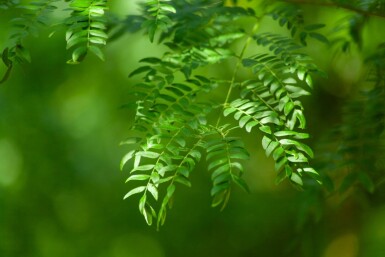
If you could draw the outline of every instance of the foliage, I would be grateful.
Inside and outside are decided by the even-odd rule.
[[[370,67],[366,80],[369,85],[368,89],[358,92],[356,96],[349,100],[342,109],[343,117],[342,123],[334,129],[330,136],[335,142],[328,146],[338,150],[331,155],[329,151],[325,151],[325,156],[319,160],[322,162],[323,169],[330,174],[334,173],[339,174],[346,174],[339,187],[339,192],[344,192],[353,186],[358,184],[372,194],[378,186],[383,182],[383,174],[384,168],[383,155],[384,147],[383,143],[384,119],[385,115],[384,110],[384,82],[383,78],[384,70],[384,46],[381,44],[378,48],[377,52],[366,59],[367,63]]]
[[[19,17],[15,18],[11,21],[14,28],[11,32],[9,38],[9,42],[8,47],[5,48],[2,53],[2,59],[4,63],[7,67],[7,70],[3,78],[0,82],[4,82],[9,76],[13,66],[13,63],[20,63],[31,62],[30,54],[27,48],[26,49],[23,43],[23,40],[30,35],[37,36],[38,30],[40,25],[48,25],[48,17],[49,13],[56,9],[54,4],[58,0],[44,0],[36,2],[32,2],[29,4],[23,5],[21,4],[16,6],[17,8],[21,8],[25,11]],[[11,6],[17,3],[14,1],[6,1],[3,6]]]
[[[106,20],[104,16],[106,7],[106,0],[90,0],[86,1],[82,0],[72,0],[69,6],[72,10],[71,17],[66,20],[66,24],[68,25],[68,29],[66,33],[67,49],[74,48],[72,52],[72,59],[67,62],[72,63],[76,63],[83,60],[88,51],[90,51],[103,60],[104,57],[98,45],[105,45],[108,37],[105,32],[106,26]]]
[[[244,166],[250,155],[243,138],[235,135],[243,133],[260,133],[262,147],[268,157],[272,156],[277,174],[276,182],[280,183],[286,180],[300,190],[318,188],[322,181],[331,177],[330,171],[334,168],[348,172],[340,187],[341,192],[345,191],[357,182],[361,183],[368,192],[374,192],[376,188],[375,180],[381,180],[383,171],[381,140],[384,128],[384,52],[382,43],[377,53],[366,54],[363,50],[362,30],[370,16],[385,17],[383,1],[332,1],[329,5],[344,8],[354,13],[344,18],[346,22],[334,30],[348,32],[350,39],[345,36],[328,39],[324,34],[326,24],[306,20],[300,7],[301,1],[252,1],[247,5],[238,1],[182,0],[177,1],[165,0],[144,1],[141,5],[141,15],[132,15],[122,21],[106,13],[109,3],[104,0],[41,0],[24,5],[14,1],[0,1],[0,9],[24,8],[23,14],[12,21],[12,28],[8,43],[2,53],[2,60],[7,68],[1,83],[7,80],[14,65],[32,61],[24,44],[25,38],[36,34],[41,26],[52,26],[50,16],[59,4],[65,4],[70,13],[60,24],[66,26],[67,49],[71,50],[71,59],[67,62],[73,64],[81,63],[89,51],[104,61],[104,56],[100,47],[110,39],[117,39],[127,31],[135,32],[141,30],[148,35],[150,41],[163,45],[167,50],[159,57],[148,56],[140,61],[141,65],[131,72],[130,77],[140,76],[140,82],[130,88],[132,95],[131,102],[127,104],[135,115],[129,137],[122,144],[129,148],[121,163],[121,169],[130,169],[127,181],[132,186],[124,198],[139,195],[139,210],[150,226],[155,220],[158,227],[164,224],[168,209],[172,205],[176,190],[180,184],[191,188],[191,174],[199,163],[204,163],[212,181],[212,206],[226,207],[234,184],[248,192],[248,186],[242,175],[247,171]],[[360,100],[348,101],[344,109],[342,124],[336,128],[334,144],[338,144],[338,151],[330,156],[320,165],[321,175],[312,162],[314,155],[308,139],[310,135],[304,131],[307,125],[303,98],[311,94],[314,79],[327,76],[316,65],[305,49],[317,41],[327,48],[342,42],[341,50],[346,51],[355,44],[373,67],[368,77],[369,88]],[[232,65],[232,74],[224,78],[210,73],[208,67],[215,67],[219,65]],[[283,28],[281,33],[263,32],[263,21],[270,18]],[[208,99],[219,90],[226,92],[224,99]]]

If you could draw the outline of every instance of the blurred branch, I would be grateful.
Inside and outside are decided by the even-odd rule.
[[[378,17],[385,18],[385,13],[381,13],[369,11],[364,10],[354,6],[348,5],[344,5],[331,2],[318,1],[304,0],[279,0],[277,1],[295,4],[305,5],[309,5],[322,6],[329,7],[340,8],[354,12],[367,16],[374,16]]]

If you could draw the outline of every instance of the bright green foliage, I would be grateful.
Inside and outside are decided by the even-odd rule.
[[[148,17],[143,26],[148,29],[148,34],[151,42],[153,42],[155,34],[158,29],[165,30],[170,26],[173,22],[169,15],[176,12],[176,9],[170,4],[171,0],[155,0],[151,1],[147,1],[145,4],[145,11]]]
[[[276,6],[273,6],[272,10],[270,14],[273,19],[278,21],[280,26],[286,26],[290,33],[292,37],[296,37],[298,34],[301,44],[306,46],[308,37],[312,38],[324,43],[328,44],[329,40],[323,35],[316,31],[326,26],[323,24],[305,24],[304,18],[301,9],[296,5],[280,4]]]
[[[140,61],[147,64],[130,73],[133,75],[145,73],[144,81],[134,87],[133,92],[136,97],[135,104],[135,121],[132,128],[140,137],[132,138],[122,143],[127,144],[135,144],[135,150],[130,151],[124,158],[121,164],[123,168],[128,160],[134,159],[134,163],[130,173],[132,174],[127,181],[138,180],[145,180],[146,185],[132,189],[126,196],[127,197],[134,193],[141,193],[142,195],[139,206],[140,211],[144,216],[149,225],[156,217],[158,226],[164,223],[167,211],[167,206],[171,200],[177,184],[190,186],[189,176],[202,154],[203,136],[207,133],[200,128],[206,124],[205,114],[211,110],[210,104],[203,102],[197,102],[197,98],[201,92],[209,92],[213,87],[210,80],[200,76],[181,82],[175,82],[174,74],[181,69],[174,60],[172,56],[166,55],[163,60],[156,58],[146,58]],[[161,186],[166,186],[167,189],[158,213],[154,211],[153,205],[147,196],[151,193],[153,200],[157,201]]]
[[[109,3],[105,0],[73,0],[69,1],[69,12],[63,23],[67,29],[65,38],[72,55],[68,63],[80,63],[90,51],[103,61],[104,57],[101,49],[109,37],[116,39],[127,31],[135,32],[141,30],[148,35],[150,42],[157,42],[167,49],[161,56],[143,58],[130,75],[141,81],[130,87],[131,100],[127,105],[135,115],[127,140],[121,143],[128,146],[127,154],[123,157],[120,168],[129,170],[128,179],[129,189],[124,199],[139,196],[139,210],[149,225],[156,223],[158,227],[164,224],[167,214],[179,185],[191,187],[191,174],[199,163],[211,174],[213,206],[226,207],[234,184],[248,192],[248,187],[242,176],[247,170],[243,169],[250,156],[242,138],[233,136],[233,132],[259,133],[263,139],[252,147],[261,145],[267,157],[272,156],[277,174],[276,183],[287,181],[300,190],[323,183],[320,175],[313,166],[314,152],[307,140],[310,136],[305,130],[307,125],[304,106],[302,99],[312,93],[314,75],[326,76],[306,53],[305,48],[315,40],[324,43],[325,48],[342,42],[342,50],[347,51],[351,45],[356,45],[359,52],[363,48],[362,33],[370,15],[384,17],[385,6],[383,1],[328,1],[326,6],[338,6],[355,13],[346,17],[334,31],[346,33],[330,41],[322,33],[326,28],[326,24],[308,22],[298,4],[302,1],[247,1],[252,7],[247,7],[238,1],[194,0],[148,0],[141,3],[141,15],[129,16],[123,21],[105,14]],[[364,93],[362,99],[347,103],[342,125],[336,129],[339,146],[338,151],[321,168],[337,168],[348,172],[339,190],[344,191],[359,181],[370,193],[376,189],[375,179],[380,179],[382,151],[381,139],[384,128],[384,54],[383,45],[377,53],[366,60],[375,67],[369,77],[371,88]],[[39,24],[50,25],[49,14],[54,9],[56,0],[42,0],[21,6],[17,1],[0,1],[0,8],[22,7],[26,12],[15,20],[9,43],[2,53],[2,59],[8,70],[1,82],[7,79],[14,63],[30,62],[30,57],[22,42],[29,34],[36,35]],[[259,32],[265,18],[288,30],[282,33]],[[209,66],[230,65],[232,73],[219,75],[211,73]],[[210,99],[217,89],[226,93],[224,99]]]
[[[70,4],[70,9],[72,10],[71,17],[66,20],[66,22],[68,29],[66,33],[67,49],[72,49],[72,58],[67,63],[77,63],[83,60],[87,53],[90,51],[104,61],[104,56],[100,48],[100,45],[105,45],[108,37],[105,31],[106,25],[105,10],[107,9],[106,0],[73,0]]]
[[[259,54],[250,58],[246,58],[242,60],[244,67],[250,67],[258,79],[250,80],[241,83],[242,90],[241,97],[252,99],[235,99],[224,111],[225,116],[234,113],[234,118],[239,121],[239,126],[250,132],[253,127],[258,125],[259,129],[265,134],[262,143],[268,157],[271,153],[276,163],[275,168],[278,173],[277,182],[281,182],[284,178],[289,177],[291,181],[301,186],[303,185],[301,177],[303,172],[317,177],[317,173],[308,164],[308,157],[313,158],[313,151],[305,144],[293,139],[308,139],[308,134],[296,132],[295,129],[303,129],[307,126],[301,102],[297,98],[311,94],[301,84],[305,84],[310,89],[312,85],[311,73],[319,70],[311,63],[309,57],[297,52],[301,47],[297,45],[290,39],[272,34],[261,34],[254,37],[257,43],[268,47],[273,54]]]
[[[243,142],[238,138],[231,137],[227,136],[231,129],[227,129],[228,124],[217,128],[215,132],[219,135],[219,138],[215,138],[207,141],[205,148],[207,153],[206,158],[209,163],[207,169],[212,173],[211,177],[213,184],[211,191],[211,195],[213,198],[212,206],[215,207],[222,204],[222,209],[225,207],[230,196],[231,190],[231,185],[233,182],[238,185],[246,191],[249,191],[246,183],[241,177],[244,170],[242,164],[235,160],[245,160],[249,159],[249,155],[244,146]]]
[[[211,174],[213,185],[211,192],[213,199],[212,206],[226,207],[234,183],[248,192],[248,186],[241,176],[244,172],[243,162],[250,157],[241,139],[230,135],[233,130],[244,129],[249,132],[256,126],[264,134],[262,144],[267,156],[272,155],[278,175],[277,183],[287,178],[299,189],[304,185],[303,176],[306,174],[320,182],[318,174],[309,163],[314,154],[309,146],[299,141],[308,138],[308,134],[296,131],[307,127],[303,108],[299,98],[310,93],[312,85],[311,73],[321,73],[308,56],[300,52],[302,47],[295,43],[293,39],[278,35],[256,32],[260,21],[253,11],[237,7],[228,7],[221,4],[203,5],[199,2],[195,5],[183,0],[172,4],[173,15],[169,17],[173,22],[164,22],[159,38],[170,50],[161,58],[150,57],[140,61],[146,64],[134,70],[130,76],[144,74],[142,82],[134,86],[132,90],[136,96],[133,106],[135,110],[134,134],[139,136],[134,141],[131,137],[128,142],[136,144],[123,159],[122,168],[131,158],[133,162],[128,181],[139,180],[124,198],[140,193],[139,209],[149,225],[154,218],[158,218],[158,226],[163,224],[166,216],[166,207],[175,192],[175,183],[191,186],[189,176],[202,155],[206,155],[207,169]],[[231,80],[225,81],[219,78],[209,78],[195,73],[197,68],[219,63],[226,60],[235,60],[236,62]],[[206,103],[197,101],[203,97],[199,94],[210,92],[218,86],[229,92],[223,102]],[[215,124],[208,124],[206,116],[213,112],[224,116],[234,115],[235,120],[233,124],[222,123],[220,116]],[[255,46],[267,47],[271,53],[258,54],[245,58],[245,51],[253,41]],[[237,74],[242,65],[254,73],[254,79],[238,82]],[[245,28],[233,20],[236,19],[247,19],[255,25],[253,31],[247,32]],[[156,17],[143,25],[153,41]],[[238,54],[233,46],[234,42],[242,42],[243,50]],[[240,94],[236,96],[232,90],[237,86],[240,90]],[[162,202],[158,212],[154,200]],[[184,74],[183,79],[175,75],[179,73]],[[151,10],[158,10],[154,6]]]

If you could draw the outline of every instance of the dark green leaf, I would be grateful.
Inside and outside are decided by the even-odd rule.
[[[91,45],[88,49],[100,59],[103,61],[104,61],[104,55],[102,51],[101,51],[99,47]]]
[[[191,187],[191,182],[185,177],[181,175],[179,175],[175,177],[174,180],[174,181],[184,185],[188,187]]]
[[[310,25],[306,25],[305,24],[304,29],[309,31],[314,30],[316,30],[322,28],[326,26],[325,24],[308,24]]]
[[[234,175],[232,177],[235,183],[239,186],[245,191],[249,193],[250,192],[249,188],[247,184],[241,177]]]
[[[313,32],[311,32],[310,31],[309,36],[321,42],[326,44],[330,44],[329,40],[324,36],[322,34]]]

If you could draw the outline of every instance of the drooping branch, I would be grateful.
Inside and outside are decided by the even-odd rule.
[[[339,8],[343,9],[360,14],[366,16],[373,16],[383,18],[385,18],[385,13],[370,11],[364,10],[358,7],[351,5],[334,3],[334,2],[319,1],[299,0],[279,0],[277,1],[295,4],[304,5],[325,6],[323,7]]]

